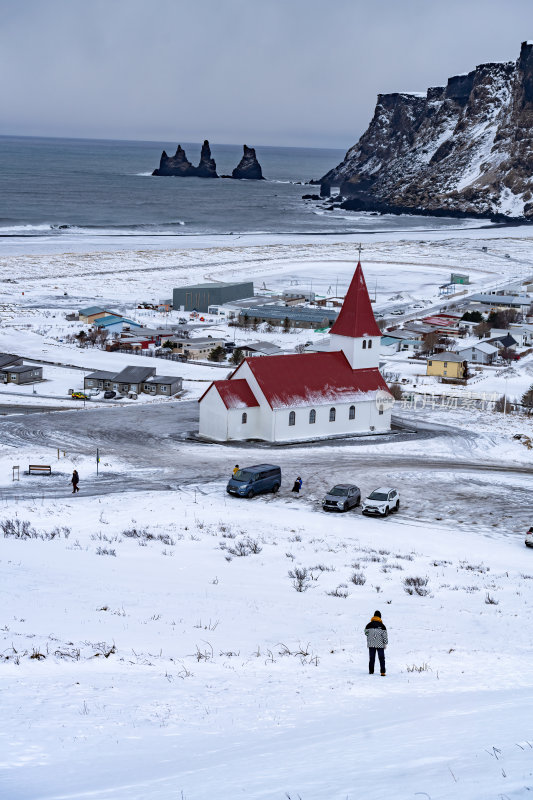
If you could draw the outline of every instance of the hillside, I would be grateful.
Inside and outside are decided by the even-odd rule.
[[[533,42],[523,42],[517,62],[481,64],[467,74],[451,77],[445,87],[433,87],[422,93],[379,94],[373,119],[358,143],[348,150],[344,161],[321,178],[321,185],[340,186],[344,208],[440,214],[533,219],[532,187],[533,159],[532,139],[533,105]]]

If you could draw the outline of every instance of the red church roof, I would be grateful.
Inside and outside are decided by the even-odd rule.
[[[381,390],[388,393],[388,387],[377,368],[353,370],[343,352],[321,352],[315,353],[257,357],[247,358],[243,363],[247,364],[258,383],[269,404],[273,409],[320,405],[327,403],[341,402],[345,403],[362,399],[362,395]],[[215,386],[222,384],[247,383],[243,380],[216,381]],[[242,363],[233,374],[237,375],[242,368]]]
[[[381,331],[376,323],[360,262],[359,262],[337,319],[331,329],[329,333],[353,338],[367,336],[381,336]]]
[[[246,408],[260,406],[248,383],[245,379],[237,379],[235,380],[226,380],[214,381],[202,396],[199,401],[199,403],[212,387],[216,388],[227,409],[238,408]]]

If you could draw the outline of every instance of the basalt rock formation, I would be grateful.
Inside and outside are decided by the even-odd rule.
[[[206,139],[202,147],[200,161],[198,167],[194,167],[187,159],[185,152],[179,144],[174,156],[168,156],[165,150],[162,152],[159,168],[154,170],[152,176],[204,177],[211,178],[218,178],[215,161],[212,158],[209,143]]]
[[[196,174],[198,177],[213,178],[218,178],[215,161],[212,157],[208,140],[205,139],[201,150],[201,155],[199,164],[196,170]]]
[[[185,152],[179,144],[174,156],[168,156],[165,150],[162,153],[159,168],[154,170],[152,176],[182,176],[186,177],[196,175],[196,169],[187,159]]]
[[[533,42],[523,42],[517,62],[481,64],[469,73],[450,78],[445,87],[432,87],[425,94],[397,93],[379,95],[373,119],[358,143],[347,152],[344,161],[320,179],[321,187],[340,186],[343,208],[384,212],[484,217],[533,221]]]
[[[243,156],[237,167],[232,172],[232,178],[237,179],[264,180],[261,167],[256,157],[255,149],[249,147],[245,144],[243,147]]]

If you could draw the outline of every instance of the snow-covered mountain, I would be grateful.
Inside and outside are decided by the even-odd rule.
[[[449,78],[446,87],[431,87],[424,93],[379,94],[373,119],[358,143],[348,150],[343,162],[322,177],[320,184],[340,186],[345,208],[408,211],[421,210],[428,213],[533,218],[533,41],[522,43],[519,59],[515,62],[481,64],[469,73]]]

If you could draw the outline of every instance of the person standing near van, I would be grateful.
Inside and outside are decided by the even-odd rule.
[[[239,466],[237,463],[233,469],[232,474],[234,475],[238,472],[239,468]]]
[[[302,486],[302,480],[300,476],[298,476],[294,483],[292,490],[292,492],[299,494],[300,490]]]
[[[367,625],[364,630],[367,640],[367,646],[369,650],[369,674],[374,674],[375,657],[377,652],[380,665],[381,676],[386,676],[385,657],[385,649],[388,643],[388,636],[386,627],[382,621],[380,611],[376,610],[371,620]]]
[[[76,469],[74,469],[72,476],[71,481],[73,488],[72,494],[73,493],[79,492],[79,475]]]

